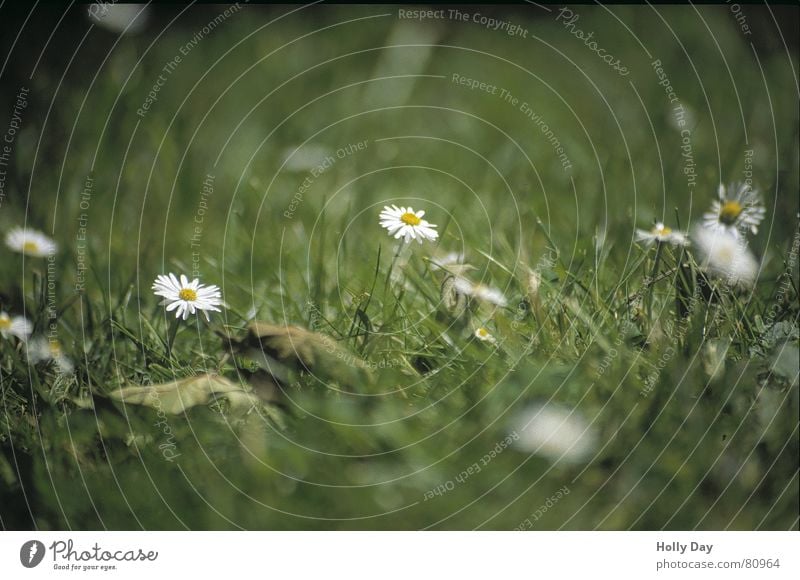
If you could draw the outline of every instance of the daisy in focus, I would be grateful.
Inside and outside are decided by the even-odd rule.
[[[461,294],[502,307],[507,306],[508,302],[501,290],[497,288],[478,283],[474,283],[467,279],[462,277],[457,277],[454,282],[455,290]]]
[[[210,322],[208,311],[220,311],[219,307],[222,303],[220,289],[215,285],[202,285],[196,277],[191,283],[185,275],[181,275],[179,281],[173,273],[167,275],[158,275],[152,287],[155,295],[163,297],[162,305],[166,305],[167,312],[176,311],[176,318],[188,319],[189,315],[201,310],[205,315]]]
[[[34,257],[46,257],[54,254],[57,250],[57,244],[50,238],[38,231],[15,227],[8,232],[5,239],[6,245],[13,250]]]
[[[649,246],[656,242],[661,243],[669,243],[673,245],[685,245],[688,241],[685,235],[675,231],[658,221],[650,231],[639,229],[636,230],[636,241],[641,242]]]
[[[730,233],[720,229],[710,229],[706,227],[698,227],[692,236],[700,258],[700,266],[710,274],[715,277],[724,279],[727,284],[752,286],[756,279],[759,265],[743,240]]]
[[[0,336],[6,340],[10,336],[16,337],[22,341],[27,341],[33,329],[33,325],[24,316],[18,316],[12,317],[4,311],[0,311]]]
[[[746,183],[734,183],[727,187],[720,184],[718,191],[718,199],[712,203],[711,210],[703,214],[703,222],[706,228],[717,230],[721,230],[737,237],[748,232],[753,234],[757,233],[758,226],[765,216],[766,211],[762,203],[759,193]]]
[[[388,230],[389,235],[393,235],[395,239],[403,238],[406,244],[415,239],[421,244],[425,240],[434,240],[438,238],[437,226],[422,219],[426,212],[422,210],[416,212],[410,207],[398,207],[392,204],[392,207],[385,206],[379,217],[381,226]]]
[[[72,362],[63,352],[60,342],[55,339],[46,338],[40,336],[31,341],[28,346],[28,359],[30,364],[36,364],[41,362],[54,361],[60,374],[68,374],[72,373],[74,366]]]

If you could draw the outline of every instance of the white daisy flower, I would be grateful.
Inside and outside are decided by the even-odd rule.
[[[199,279],[195,278],[191,283],[185,275],[180,275],[180,282],[173,273],[168,275],[159,275],[151,288],[155,295],[163,297],[162,305],[167,305],[167,313],[176,310],[176,318],[188,319],[190,314],[195,314],[197,310],[204,311],[206,319],[211,320],[207,311],[221,311],[216,307],[222,304],[220,289],[215,285],[206,286],[199,283]]]
[[[655,242],[664,243],[669,243],[675,245],[684,245],[688,242],[686,236],[682,233],[674,231],[660,222],[657,222],[653,228],[649,231],[638,229],[636,231],[636,240],[650,246]]]
[[[33,324],[22,316],[16,316],[12,318],[8,313],[0,310],[0,336],[6,340],[9,336],[14,336],[23,341],[27,341],[33,330]]]
[[[715,277],[724,279],[728,285],[745,285],[750,286],[755,282],[759,267],[758,262],[747,247],[744,239],[737,237],[733,234],[720,229],[710,229],[706,227],[697,227],[693,234],[693,241],[698,251],[701,267],[710,274]]]
[[[422,219],[426,212],[422,210],[416,212],[410,207],[398,207],[394,204],[392,207],[384,206],[384,210],[380,214],[380,225],[388,230],[388,233],[396,239],[404,238],[404,242],[408,243],[415,238],[420,244],[425,240],[435,240],[438,236],[438,232],[434,229],[438,226]]]
[[[548,403],[527,408],[517,417],[513,425],[515,433],[520,434],[515,446],[522,451],[541,455],[555,462],[579,462],[589,457],[595,449],[597,437],[595,431],[582,415],[576,411],[555,403]]]
[[[73,372],[74,366],[71,360],[63,353],[61,345],[58,340],[53,338],[38,337],[29,342],[27,351],[29,363],[34,364],[47,361],[53,361],[56,363],[58,370],[61,374],[69,374]]]
[[[497,342],[494,336],[484,327],[480,327],[475,330],[474,335],[477,339],[483,342],[487,342],[491,344],[496,344]]]
[[[474,283],[463,277],[456,277],[454,284],[456,291],[462,294],[503,307],[507,306],[508,302],[501,290],[497,288],[478,283]]]
[[[718,190],[719,199],[712,202],[711,210],[703,214],[703,223],[707,228],[725,231],[737,237],[748,232],[753,234],[757,233],[758,226],[765,216],[766,212],[759,193],[749,185],[745,183],[733,183],[726,189],[721,183]]]
[[[5,241],[7,246],[13,250],[34,257],[46,257],[54,254],[57,250],[57,244],[51,239],[42,233],[34,230],[29,230],[18,227],[14,227],[7,233]]]
[[[104,2],[94,2],[88,6],[88,16],[95,23],[113,32],[120,33],[134,33],[143,29],[149,17],[149,7],[144,4],[127,4],[108,1]]]

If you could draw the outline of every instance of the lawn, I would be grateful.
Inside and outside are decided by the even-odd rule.
[[[0,127],[0,234],[20,227],[43,232],[58,248],[41,254],[0,247],[0,311],[30,320],[29,332],[0,337],[0,523],[4,529],[605,529],[798,529],[798,251],[800,231],[796,6],[549,6],[263,6],[153,6],[139,29],[120,34],[98,4],[93,22],[82,7],[0,7],[3,57]],[[220,311],[177,320],[151,289],[157,276],[171,273],[220,287]],[[379,222],[384,206],[400,206],[405,226],[435,224],[434,239],[395,240]],[[745,182],[761,199],[741,209],[742,219],[763,206],[756,233],[722,210],[736,182]],[[717,199],[725,238],[709,248],[703,216]],[[673,229],[655,240],[646,236],[657,221]]]

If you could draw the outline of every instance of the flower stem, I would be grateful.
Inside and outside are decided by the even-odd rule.
[[[405,242],[401,241],[397,246],[388,270],[385,282],[384,293],[388,287],[394,267],[404,248],[407,244]]]
[[[649,322],[651,319],[652,303],[655,281],[660,263],[663,243],[659,241],[656,241],[656,253],[652,271],[648,281],[649,285],[647,299],[647,318]]]
[[[179,329],[180,325],[180,318],[174,317],[171,321],[168,331],[167,346],[167,354],[169,358],[172,358],[172,353],[173,345]]]

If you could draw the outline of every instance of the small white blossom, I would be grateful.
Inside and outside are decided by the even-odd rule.
[[[740,285],[751,286],[756,280],[759,266],[757,261],[748,248],[744,239],[736,236],[721,229],[710,229],[706,227],[697,227],[693,234],[693,241],[697,249],[701,267],[711,275],[723,279],[728,285]]]
[[[748,232],[753,234],[757,233],[758,226],[765,216],[766,211],[762,203],[759,192],[746,183],[734,183],[727,188],[721,184],[718,189],[718,200],[713,201],[711,210],[703,214],[703,223],[707,229],[723,231],[737,238]]]
[[[435,240],[438,236],[438,232],[434,229],[438,226],[422,219],[426,211],[420,210],[415,212],[411,207],[398,207],[394,205],[391,207],[385,206],[379,217],[381,226],[387,229],[388,233],[396,239],[403,238],[406,244],[415,239],[421,244],[425,240]]]
[[[50,238],[38,231],[15,227],[7,233],[5,241],[7,246],[13,250],[34,257],[46,257],[54,254],[57,250],[57,244]]]
[[[497,288],[478,283],[474,283],[467,279],[462,277],[456,277],[454,284],[456,291],[462,294],[503,307],[507,306],[508,302],[501,290]]]
[[[89,5],[87,10],[89,17],[93,22],[110,31],[122,34],[129,34],[137,32],[143,29],[149,17],[149,7],[144,4],[129,4],[107,1],[105,2],[95,2]]]
[[[6,340],[10,336],[14,336],[23,341],[27,341],[33,329],[32,323],[22,316],[16,316],[12,317],[4,311],[0,311],[0,336]]]
[[[636,240],[647,245],[651,245],[656,242],[663,243],[669,243],[675,245],[685,245],[688,241],[684,233],[676,232],[659,221],[650,231],[638,229],[636,231]]]
[[[442,269],[448,270],[452,266],[460,267],[464,265],[464,254],[455,252],[451,252],[442,256],[431,258],[430,262],[431,262],[433,269],[437,270]]]
[[[325,145],[313,144],[306,144],[301,146],[291,147],[284,150],[284,166],[288,171],[301,172],[306,172],[317,170],[317,175],[325,170],[334,162],[333,159],[335,152]]]
[[[58,371],[62,374],[69,374],[73,372],[74,366],[71,360],[63,353],[61,345],[59,341],[53,338],[47,338],[39,336],[33,339],[28,345],[28,359],[30,364],[37,364],[41,362],[51,361],[55,361]]]
[[[189,315],[202,310],[207,320],[211,320],[207,311],[221,311],[216,307],[222,304],[220,289],[214,285],[205,286],[199,283],[199,279],[195,278],[191,283],[185,275],[181,275],[179,281],[173,273],[167,275],[159,275],[152,287],[155,295],[163,297],[162,305],[166,305],[167,312],[176,311],[176,318],[188,319]]]
[[[596,432],[581,414],[564,406],[552,403],[529,407],[520,414],[513,425],[514,430],[520,436],[516,444],[517,448],[523,451],[540,455],[556,462],[580,462],[589,457],[596,447]]]
[[[487,342],[491,344],[496,344],[497,342],[494,336],[484,327],[480,327],[475,330],[474,335],[477,339],[483,342]]]

